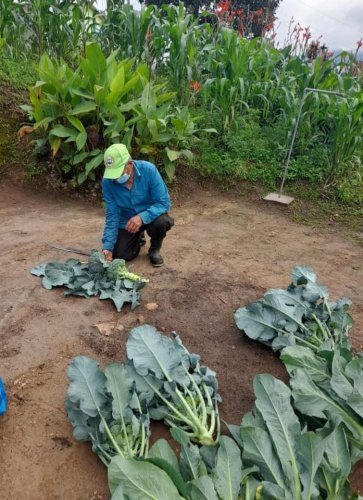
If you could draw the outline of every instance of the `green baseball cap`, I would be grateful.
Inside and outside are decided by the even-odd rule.
[[[105,169],[103,177],[107,179],[117,179],[121,176],[128,161],[130,157],[129,152],[127,148],[124,144],[114,144],[107,148],[104,154],[104,159]]]

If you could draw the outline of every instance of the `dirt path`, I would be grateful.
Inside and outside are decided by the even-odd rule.
[[[354,302],[352,313],[356,323],[352,338],[356,347],[362,348],[363,304],[363,247],[329,230],[323,232],[291,223],[282,211],[269,205],[251,205],[240,199],[207,191],[197,193],[172,210],[177,223],[166,240],[164,251],[166,265],[158,270],[149,267],[145,248],[131,269],[150,277],[151,283],[142,291],[142,305],[133,312],[128,309],[118,315],[110,302],[96,299],[64,298],[61,290],[48,291],[41,288],[39,279],[30,275],[29,270],[33,265],[53,259],[65,260],[69,255],[47,248],[46,242],[54,242],[91,249],[98,247],[103,223],[103,211],[97,207],[45,195],[29,193],[8,185],[0,187],[0,263],[0,374],[6,382],[9,394],[9,412],[0,420],[0,497],[9,500],[95,500],[108,498],[105,468],[91,451],[89,444],[75,442],[63,410],[63,401],[67,386],[66,371],[70,358],[83,353],[104,362],[123,359],[127,329],[143,320],[167,332],[176,330],[189,350],[201,353],[203,362],[218,372],[222,401],[221,410],[222,418],[237,424],[253,404],[252,381],[254,375],[265,371],[286,380],[283,366],[269,349],[243,338],[234,326],[233,313],[237,307],[255,300],[268,288],[288,285],[291,268],[298,263],[311,265],[320,277],[320,281],[329,287],[332,297],[349,296]],[[94,324],[112,321],[123,326],[109,336],[100,335]],[[353,485],[363,493],[363,481],[358,482],[361,468],[353,473]],[[155,301],[160,307],[155,311],[147,311],[144,305]],[[152,438],[159,437],[162,430],[157,429]]]

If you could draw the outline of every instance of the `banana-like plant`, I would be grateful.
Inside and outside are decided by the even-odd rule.
[[[117,61],[117,51],[113,53],[106,59],[97,43],[87,45],[79,66],[74,71],[65,62],[55,63],[46,55],[42,56],[39,66],[39,80],[30,90],[30,104],[22,107],[35,122],[34,129],[43,131],[53,157],[59,156],[64,165],[63,171],[77,178],[78,184],[83,182],[89,177],[95,180],[97,169],[103,162],[103,151],[110,143],[123,142],[131,149],[136,145],[139,152],[146,154],[157,162],[163,160],[164,169],[169,177],[173,177],[175,168],[173,162],[181,156],[191,158],[191,151],[183,146],[187,140],[193,140],[197,131],[188,111],[173,107],[175,92],[165,91],[166,84],[153,84],[147,80],[148,70],[145,64],[136,65],[133,59]]]

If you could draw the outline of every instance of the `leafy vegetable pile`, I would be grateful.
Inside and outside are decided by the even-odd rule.
[[[127,343],[127,364],[113,363],[108,365],[103,373],[96,361],[83,356],[75,357],[68,368],[69,387],[65,405],[68,417],[74,427],[74,437],[79,440],[91,441],[93,450],[106,465],[117,463],[129,467],[129,459],[133,457],[144,458],[148,455],[148,443],[150,418],[163,421],[178,433],[186,444],[191,440],[199,444],[213,445],[218,441],[220,428],[218,405],[220,398],[217,391],[218,385],[215,372],[200,364],[200,356],[188,352],[177,335],[173,333],[171,338],[161,335],[153,326],[143,325],[131,330]],[[156,464],[165,466],[165,457],[161,457],[163,462]],[[190,445],[192,450],[198,450],[198,446]],[[110,485],[114,483],[114,479],[110,479]]]
[[[316,283],[316,276],[313,270],[307,267],[296,266],[292,273],[292,282],[287,290],[279,289],[271,289],[264,294],[263,298],[252,304],[237,310],[235,314],[235,320],[238,328],[251,338],[271,346],[275,350],[279,350],[286,346],[299,344],[306,346],[315,351],[334,349],[336,345],[348,346],[348,333],[353,323],[352,319],[348,312],[351,302],[348,298],[343,298],[333,302],[328,301],[328,291],[326,287],[320,286]]]
[[[172,427],[176,426],[183,430],[190,439],[201,444],[211,445],[215,443],[214,436],[215,432],[218,440],[220,429],[217,403],[221,399],[217,392],[218,385],[215,372],[204,366],[200,366],[200,356],[188,352],[177,335],[173,333],[173,338],[169,338],[158,333],[155,328],[148,325],[144,325],[131,330],[127,343],[127,357],[136,374],[136,388],[142,399],[149,398],[150,415],[152,419],[163,420],[168,425]]]
[[[108,471],[109,484],[113,500],[150,498],[160,500],[178,499],[195,500],[273,500],[311,500],[316,499],[347,500],[349,496],[348,476],[351,471],[352,459],[351,449],[347,440],[343,423],[332,422],[314,430],[308,429],[294,408],[291,389],[284,383],[270,375],[257,375],[254,380],[254,389],[256,400],[254,409],[245,415],[240,426],[228,426],[235,440],[221,435],[217,446],[197,446],[190,443],[185,433],[173,427],[171,435],[180,445],[181,451],[179,461],[166,441],[158,440],[151,448],[147,458],[142,461],[117,457],[111,461]],[[351,500],[359,497],[352,495]]]
[[[349,491],[348,476],[354,463],[363,458],[363,353],[353,354],[347,335],[354,322],[348,312],[351,303],[349,299],[343,298],[333,302],[328,302],[328,290],[316,284],[316,276],[311,268],[298,266],[293,269],[292,283],[287,290],[273,289],[265,293],[264,297],[255,303],[235,311],[236,325],[249,337],[260,341],[280,351],[280,357],[290,376],[290,388],[283,389],[282,382],[275,380],[274,384],[263,375],[265,388],[261,384],[261,378],[256,377],[254,385],[257,398],[255,413],[244,416],[240,429],[231,428],[243,450],[243,457],[253,458],[253,464],[262,463],[257,451],[262,449],[268,463],[260,467],[259,475],[265,480],[271,481],[289,493],[292,498],[314,498],[347,499]],[[280,425],[288,414],[291,397],[294,418],[291,413],[285,429],[273,432],[262,411],[271,400],[269,418],[277,407],[276,422]],[[310,454],[311,469],[307,480],[305,471],[302,477],[300,460],[305,452]],[[283,448],[288,455],[279,452],[281,436],[285,441]],[[289,494],[282,496],[280,491],[276,498],[289,498]],[[276,471],[283,472],[283,482]],[[293,468],[287,471],[286,464]]]
[[[218,393],[215,373],[200,364],[199,356],[189,353],[174,332],[171,338],[159,334],[153,326],[145,325],[131,330],[126,346],[127,364],[111,364],[102,372],[95,361],[83,357],[75,358],[69,368],[69,386],[66,407],[77,439],[91,440],[94,450],[108,467],[108,478],[113,500],[139,499],[170,500],[292,500],[335,500],[358,499],[356,495],[349,497],[349,475],[354,464],[363,457],[363,353],[353,354],[348,341],[348,333],[353,321],[348,313],[349,301],[345,299],[329,303],[327,289],[316,284],[316,276],[310,268],[298,267],[293,270],[293,282],[287,290],[270,290],[257,303],[236,311],[236,323],[250,336],[270,345],[279,352],[291,379],[288,385],[268,374],[256,375],[253,385],[256,400],[253,409],[244,416],[240,425],[227,425],[232,437],[219,436]],[[179,461],[167,441],[159,439],[148,451],[149,419],[162,419],[171,429],[171,436],[181,445]]]
[[[121,259],[115,259],[111,262],[107,262],[104,255],[96,250],[93,250],[87,264],[83,264],[78,259],[69,259],[63,263],[56,261],[52,261],[46,264],[41,264],[35,267],[31,271],[32,275],[43,276],[42,284],[44,288],[51,289],[58,286],[62,286],[66,287],[65,296],[73,295],[85,297],[89,297],[99,295],[99,299],[111,299],[114,303],[118,312],[120,311],[125,303],[131,303],[131,310],[139,305],[139,290],[144,287],[148,280],[128,271],[125,265],[125,261]]]

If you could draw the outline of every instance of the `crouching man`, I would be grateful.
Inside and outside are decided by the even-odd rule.
[[[151,264],[156,267],[163,265],[163,259],[160,254],[162,244],[167,232],[174,225],[174,221],[167,213],[171,205],[167,188],[155,165],[147,161],[137,160],[132,160],[126,146],[122,144],[114,144],[107,149],[104,154],[105,170],[102,182],[102,188],[103,198],[106,204],[105,226],[102,241],[102,248],[107,260],[114,258],[121,258],[127,260],[131,260],[138,256],[141,246],[145,244],[144,231],[150,236],[150,247],[148,253]]]

